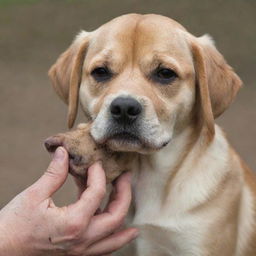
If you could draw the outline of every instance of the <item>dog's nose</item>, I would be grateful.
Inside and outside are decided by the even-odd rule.
[[[110,106],[110,111],[113,118],[118,121],[124,124],[127,124],[132,122],[135,121],[142,111],[142,107],[140,103],[136,100],[130,97],[117,97],[117,98],[113,100]]]
[[[49,152],[55,152],[55,151],[58,147],[63,145],[63,139],[61,137],[53,136],[48,138],[47,138],[44,143],[45,147],[48,151]]]

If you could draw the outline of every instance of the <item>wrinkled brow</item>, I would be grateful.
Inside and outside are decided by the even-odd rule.
[[[140,61],[141,66],[144,68],[151,70],[153,70],[159,67],[162,67],[171,69],[176,72],[179,76],[182,76],[182,70],[181,66],[177,60],[175,58],[168,55],[164,53],[154,53],[154,54],[150,56],[151,55],[145,56],[145,58],[144,59]]]
[[[113,52],[114,51],[105,49],[100,52],[95,54],[94,55],[90,61],[89,59],[89,62],[86,68],[86,71],[90,72],[92,70],[97,67],[101,66],[109,66],[113,60]]]

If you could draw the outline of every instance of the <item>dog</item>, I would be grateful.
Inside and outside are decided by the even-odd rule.
[[[179,23],[167,17],[151,14],[147,15],[129,14],[116,18],[91,32],[81,31],[71,45],[58,59],[48,72],[54,88],[63,101],[68,104],[68,126],[72,127],[76,118],[79,101],[87,121],[91,122],[90,134],[97,145],[103,145],[112,151],[137,153],[139,159],[132,169],[133,176],[132,180],[134,213],[131,217],[131,224],[140,228],[140,235],[134,244],[120,251],[118,255],[161,256],[232,256],[249,256],[256,255],[256,180],[253,173],[240,158],[228,142],[223,131],[213,121],[227,109],[235,97],[242,84],[240,79],[217,50],[211,37],[207,35],[196,37],[191,34]]]

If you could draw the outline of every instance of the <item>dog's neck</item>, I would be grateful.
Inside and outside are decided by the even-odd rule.
[[[206,155],[219,155],[226,156],[228,145],[220,129],[216,127],[217,133],[212,142],[207,144],[205,140],[206,136],[201,133],[196,136],[195,130],[190,127],[174,137],[168,145],[161,150],[150,155],[141,156],[138,169],[134,171],[133,187],[135,202],[136,219],[139,221],[144,218],[146,214],[148,218],[155,218],[160,210],[163,218],[163,213],[167,206],[166,215],[169,211],[170,205],[176,205],[178,209],[189,207],[187,200],[184,199],[190,191],[192,186],[196,185],[198,181],[194,181],[199,174],[207,181],[206,175],[210,177],[214,175],[214,168],[220,168],[225,165],[221,159],[215,163],[208,167],[208,163],[204,161]],[[203,165],[196,165],[198,157],[202,159]],[[182,184],[182,193],[179,194],[179,189],[176,184]],[[195,200],[200,200],[200,194]]]
[[[160,209],[163,202],[158,198],[164,198],[164,192],[166,194],[167,184],[175,175],[183,161],[186,156],[189,152],[190,143],[193,143],[193,130],[188,128],[178,135],[173,137],[169,144],[161,150],[149,155],[140,155],[140,163],[137,170],[134,170],[134,191],[136,200],[135,204],[139,206],[146,204],[142,207],[144,210],[147,204],[144,200],[146,195],[151,199],[149,200],[154,200],[154,204],[160,204],[156,207]],[[149,208],[153,205],[148,204]],[[143,190],[143,194],[139,193]]]

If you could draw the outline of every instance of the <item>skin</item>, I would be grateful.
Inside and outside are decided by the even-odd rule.
[[[84,256],[91,255],[101,255],[113,252],[136,237],[138,232],[134,227],[119,231],[128,210],[131,199],[130,177],[128,173],[123,175],[117,180],[114,192],[105,210],[99,214],[95,214],[105,194],[106,188],[106,180],[104,171],[99,163],[96,163],[88,169],[87,189],[81,195],[77,202],[67,206],[59,208],[54,203],[51,197],[64,183],[68,174],[68,156],[67,152],[64,148],[60,147],[55,152],[53,159],[44,175],[36,182],[17,196],[0,211],[0,255],[30,256],[34,255],[41,256],[45,255],[49,256],[68,255]]]

